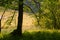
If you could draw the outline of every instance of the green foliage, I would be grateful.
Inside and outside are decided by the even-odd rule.
[[[59,0],[46,0],[41,4],[42,5],[42,10],[44,10],[43,12],[44,12],[46,17],[49,18],[50,20],[52,20],[52,23],[53,25],[52,25],[52,29],[54,27],[55,29],[60,29],[58,25],[60,22],[57,22],[57,20],[59,20],[58,18],[60,18],[57,15],[60,15],[59,13],[57,13],[57,10],[59,10],[59,8],[58,8],[58,2],[60,4],[59,2]],[[46,24],[49,24],[50,22]],[[46,9],[48,9],[47,11]],[[47,13],[49,14],[47,15]],[[49,12],[46,12],[49,11]],[[45,8],[43,9],[43,8]],[[45,10],[44,9],[45,9]],[[49,26],[50,26],[50,25]]]
[[[8,9],[12,9],[15,10],[16,9],[17,11],[18,7],[18,0],[0,0],[0,6],[3,7],[8,7]]]
[[[60,6],[60,1],[58,0],[37,0],[40,4],[40,6],[39,11],[35,14],[34,15],[36,16],[34,16],[36,20],[37,21],[33,24],[38,25],[36,24],[41,25],[40,27],[43,27],[41,26],[48,28],[52,28],[53,30],[53,28],[58,29],[60,29],[60,20],[59,22],[60,18],[60,15],[59,17],[60,13],[60,8],[59,4]],[[36,9],[37,6],[33,6],[36,8],[31,10],[26,6],[24,6],[24,11],[27,11],[28,8],[29,12]],[[34,4],[35,3],[31,1],[27,1],[32,3],[29,4],[32,4],[37,5],[35,4]],[[29,6],[33,7],[31,5]],[[26,1],[27,0],[25,0],[25,1]],[[38,8],[37,7],[37,9],[38,9]],[[37,16],[37,14],[38,14],[38,15]],[[43,22],[42,23],[42,21],[43,21]]]

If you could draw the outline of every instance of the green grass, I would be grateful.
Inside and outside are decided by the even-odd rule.
[[[28,32],[24,32],[22,37],[15,35],[17,36],[13,35],[15,36],[9,35],[2,35],[4,36],[0,35],[0,39],[3,40],[60,40],[60,32],[57,32],[57,31],[50,33],[52,32],[44,31],[39,31],[37,32],[30,32],[32,33]]]

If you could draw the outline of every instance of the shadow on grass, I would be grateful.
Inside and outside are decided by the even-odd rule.
[[[15,35],[14,36],[10,35],[4,35],[3,38],[0,38],[2,40],[60,40],[60,33],[58,32],[52,32],[54,33],[46,32],[42,32],[38,31],[40,32],[31,32],[33,33],[25,32],[23,33],[22,37]]]

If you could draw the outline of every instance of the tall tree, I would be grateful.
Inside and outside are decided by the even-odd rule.
[[[22,29],[23,17],[23,0],[19,0],[18,5],[18,9],[19,7],[18,12],[19,10],[18,16],[18,20],[17,29],[12,32],[13,36],[14,35],[22,36]]]
[[[22,29],[23,17],[23,3],[22,2],[24,1],[20,0],[19,1],[19,9],[18,20],[17,31],[18,34],[21,35],[22,35]]]

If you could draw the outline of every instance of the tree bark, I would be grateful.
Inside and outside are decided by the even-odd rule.
[[[23,4],[20,3],[20,2],[24,2],[21,0],[19,0],[19,10],[18,18],[18,22],[17,31],[20,36],[22,35],[22,29],[23,17]]]
[[[17,31],[19,35],[22,35],[22,29],[23,17],[23,5],[22,4],[20,5],[19,3],[19,11],[18,18],[18,22]]]
[[[23,0],[19,0],[19,4],[18,8],[19,6],[18,12],[19,10],[18,16],[18,20],[17,29],[12,32],[11,34],[19,36],[22,36],[22,29],[23,17],[23,4],[20,2],[23,2]]]

